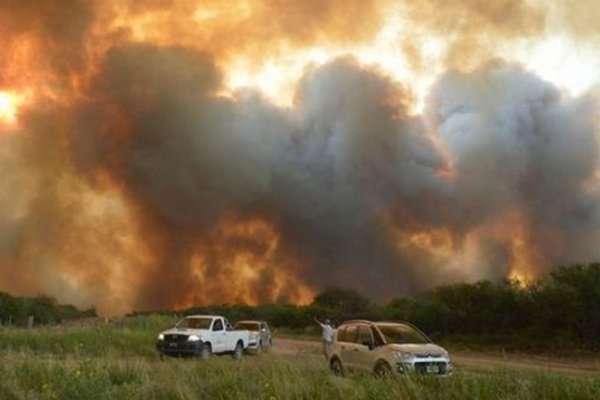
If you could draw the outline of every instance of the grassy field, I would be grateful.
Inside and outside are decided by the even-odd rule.
[[[306,353],[247,356],[239,363],[228,357],[215,357],[205,362],[195,359],[170,359],[162,362],[157,358],[153,347],[156,333],[173,321],[160,317],[130,318],[123,326],[113,325],[58,327],[29,332],[21,330],[5,330],[0,332],[0,399],[197,399],[477,399],[600,399],[600,376],[595,379],[578,379],[555,374],[514,372],[505,370],[484,373],[458,368],[454,376],[444,379],[417,376],[391,380],[381,380],[367,374],[356,374],[346,378],[332,377],[318,354]]]

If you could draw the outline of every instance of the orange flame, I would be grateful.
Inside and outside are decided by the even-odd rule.
[[[241,220],[232,216],[225,216],[206,240],[200,243],[192,262],[194,277],[198,290],[190,293],[177,307],[188,307],[195,304],[226,303],[243,303],[252,305],[285,301],[301,304],[309,303],[314,298],[314,291],[298,278],[298,273],[301,266],[280,252],[280,237],[272,223],[262,217],[253,217]],[[218,268],[210,265],[209,254],[219,262]]]

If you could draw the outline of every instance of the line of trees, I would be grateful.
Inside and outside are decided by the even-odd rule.
[[[559,268],[546,277],[525,285],[515,281],[492,283],[485,281],[472,284],[461,284],[441,287],[415,296],[396,298],[385,307],[386,316],[393,319],[404,319],[413,321],[427,331],[438,336],[463,335],[474,337],[496,338],[514,343],[520,341],[522,346],[528,344],[534,346],[545,343],[569,347],[574,344],[600,349],[600,263],[585,265],[579,265]]]
[[[14,297],[7,293],[0,292],[0,322],[5,325],[26,326],[29,316],[33,316],[35,323],[44,324],[60,323],[64,321],[74,320],[83,318],[96,317],[96,310],[92,308],[85,310],[81,310],[71,305],[58,304],[55,298],[44,295],[40,295],[33,297]]]
[[[600,350],[600,263],[559,268],[547,276],[526,284],[511,279],[495,283],[484,281],[471,284],[466,283],[443,286],[417,294],[398,297],[383,305],[378,305],[356,292],[340,288],[329,288],[318,294],[310,305],[262,305],[258,306],[232,305],[197,307],[185,310],[183,314],[202,313],[217,313],[225,315],[234,321],[242,319],[264,319],[276,327],[303,329],[314,327],[312,316],[327,317],[338,323],[348,319],[399,320],[412,322],[437,340],[463,337],[468,342],[478,341],[525,348],[560,346],[567,348],[580,347]]]
[[[198,306],[180,311],[182,315],[201,314],[216,314],[226,316],[230,321],[249,320],[267,320],[272,327],[300,330],[316,328],[313,317],[328,318],[339,323],[345,320],[360,318],[374,318],[381,315],[380,308],[365,297],[352,290],[334,287],[326,289],[315,297],[314,301],[309,305],[277,304],[269,304],[253,306],[240,304],[232,305],[220,305]]]
[[[383,306],[376,304],[355,291],[336,287],[328,288],[316,296],[310,305],[272,304],[255,306],[241,305],[219,305],[195,307],[177,312],[177,314],[221,314],[233,321],[248,319],[268,320],[271,326],[309,332],[318,330],[311,317],[329,318],[338,324],[348,319],[400,320],[412,322],[437,340],[465,338],[466,343],[480,342],[487,345],[494,342],[504,347],[535,348],[558,346],[568,349],[584,347],[600,351],[600,263],[559,268],[548,275],[525,285],[519,282],[507,280],[495,283],[484,281],[443,286],[414,295],[399,296]],[[25,327],[29,315],[33,315],[37,323],[46,324],[96,316],[96,309],[80,310],[70,305],[59,305],[54,298],[42,295],[29,298],[19,298],[0,292],[0,322]],[[169,314],[176,318],[174,311],[164,311]]]

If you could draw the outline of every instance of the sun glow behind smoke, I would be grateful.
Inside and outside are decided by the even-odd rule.
[[[422,112],[431,85],[444,70],[443,56],[445,48],[444,39],[437,37],[424,35],[415,42],[416,50],[427,62],[421,65],[411,65],[412,61],[406,55],[405,42],[415,33],[402,18],[397,10],[391,9],[386,18],[384,24],[371,43],[355,45],[339,45],[333,44],[313,46],[295,49],[291,48],[283,48],[276,54],[257,64],[241,57],[225,65],[225,84],[227,88],[224,93],[228,94],[242,88],[248,87],[257,89],[278,106],[290,107],[299,81],[308,69],[315,68],[341,57],[351,56],[366,67],[378,69],[402,85],[410,87],[414,95],[413,114]]]
[[[512,55],[527,68],[562,89],[566,90],[571,95],[578,96],[589,90],[600,82],[600,60],[597,49],[584,44],[580,44],[565,36],[553,35],[547,37],[542,41],[533,44],[529,43],[518,45]]]
[[[297,85],[307,68],[315,68],[342,56],[351,56],[367,67],[376,68],[411,90],[414,96],[413,113],[418,114],[423,113],[430,87],[447,68],[446,62],[453,45],[447,38],[421,31],[402,17],[399,10],[390,6],[385,21],[372,43],[349,46],[330,44],[295,49],[285,48],[259,63],[252,62],[243,57],[234,60],[224,66],[226,76],[224,93],[232,93],[241,88],[250,87],[260,91],[275,104],[286,107],[291,106]],[[600,82],[600,57],[596,47],[579,43],[574,39],[562,35],[548,34],[534,39],[525,39],[498,45],[495,55],[509,62],[517,63],[572,95],[577,96],[591,89]],[[466,72],[481,65],[485,58],[465,63],[457,68]],[[411,43],[408,49],[406,43]]]

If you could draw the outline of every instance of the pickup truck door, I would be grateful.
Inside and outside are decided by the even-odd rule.
[[[232,351],[234,350],[238,340],[241,336],[241,333],[238,331],[234,331],[234,329],[227,319],[224,318],[223,321],[225,328],[225,335],[223,343],[224,345],[224,351]]]
[[[222,319],[219,318],[214,320],[211,333],[212,341],[213,352],[218,353],[225,351],[225,347],[226,345],[225,341],[226,337],[226,333]]]

